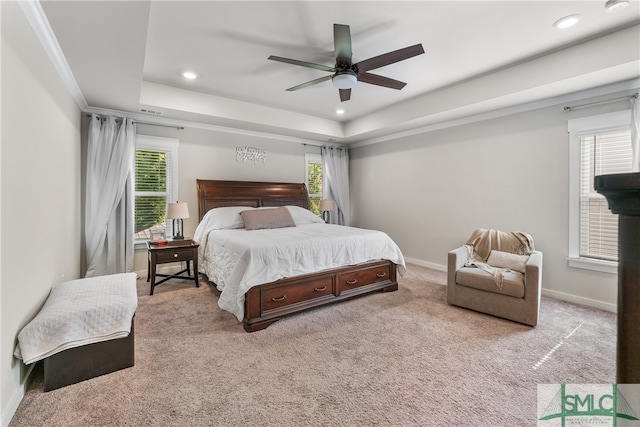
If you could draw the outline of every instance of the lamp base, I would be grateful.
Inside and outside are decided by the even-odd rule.
[[[173,222],[173,228],[174,234],[172,238],[172,240],[184,240],[183,231],[183,220],[181,219],[174,219]]]

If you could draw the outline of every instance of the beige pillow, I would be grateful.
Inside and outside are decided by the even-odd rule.
[[[264,209],[246,210],[239,213],[243,219],[245,228],[246,230],[269,229],[291,227],[295,227],[296,225],[289,210],[285,207],[280,208]]]
[[[505,252],[494,250],[492,250],[486,263],[493,267],[501,268],[505,268],[523,273],[525,273],[525,269],[526,263],[529,257],[528,255],[521,255]]]

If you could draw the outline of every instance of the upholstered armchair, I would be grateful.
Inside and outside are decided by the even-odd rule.
[[[536,327],[538,321],[541,291],[543,254],[534,249],[533,239],[527,234],[522,232],[507,233],[494,230],[477,229],[472,235],[467,244],[448,252],[447,303]]]

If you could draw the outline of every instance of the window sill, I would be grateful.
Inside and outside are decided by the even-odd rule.
[[[147,250],[147,246],[146,241],[137,241],[135,242],[134,243],[134,251],[140,251],[144,250],[145,251]]]
[[[591,259],[576,257],[567,257],[569,267],[584,269],[612,274],[617,274],[618,270],[618,262]]]

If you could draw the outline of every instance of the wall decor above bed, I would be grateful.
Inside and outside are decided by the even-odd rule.
[[[233,314],[243,325],[247,333],[263,329],[285,316],[312,308],[379,291],[393,291],[398,289],[396,274],[404,274],[405,264],[403,256],[397,245],[383,232],[329,224],[308,210],[308,194],[304,183],[285,183],[197,180],[199,213],[200,221],[193,238],[199,242],[199,265],[202,272],[219,293],[218,305]],[[271,228],[245,228],[241,212],[274,207],[286,207],[294,223]]]
[[[251,161],[255,164],[261,163],[266,163],[266,158],[267,154],[265,150],[253,147],[244,146],[246,147],[236,147],[236,161],[246,163],[247,161]]]

